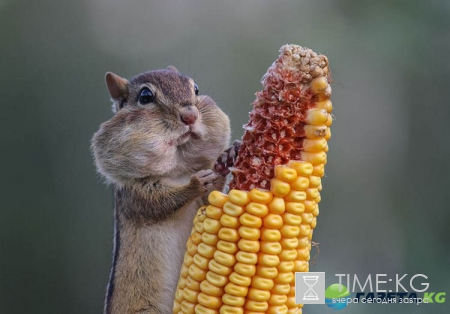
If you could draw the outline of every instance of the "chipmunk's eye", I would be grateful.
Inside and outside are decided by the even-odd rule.
[[[194,87],[195,95],[198,95],[199,91],[198,85],[194,83]]]
[[[150,103],[154,101],[155,97],[153,93],[150,89],[147,88],[143,88],[139,96],[139,98],[138,100],[140,104],[145,105]]]

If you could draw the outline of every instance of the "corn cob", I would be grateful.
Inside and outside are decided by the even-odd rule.
[[[256,98],[234,168],[228,195],[215,191],[211,192],[208,199],[210,205],[200,208],[194,220],[194,227],[189,239],[174,302],[173,313],[196,314],[281,313],[302,313],[301,305],[295,305],[294,273],[308,271],[313,230],[316,225],[320,199],[321,183],[326,162],[327,142],[331,135],[330,130],[332,105],[330,101],[331,89],[329,83],[330,77],[327,58],[308,49],[293,45],[286,45],[281,48],[279,57],[269,69],[262,81],[264,89],[256,94]]]

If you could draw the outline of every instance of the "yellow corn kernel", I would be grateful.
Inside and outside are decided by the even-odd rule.
[[[256,275],[260,277],[271,279],[275,278],[278,274],[278,271],[276,267],[268,267],[259,265],[257,266],[256,267]]]
[[[262,301],[264,302],[249,300],[247,300],[244,307],[245,307],[245,309],[252,311],[260,312],[264,312],[267,310],[268,306],[267,302]]]
[[[243,297],[236,296],[225,293],[222,297],[222,300],[224,304],[238,307],[242,307],[243,306],[245,302],[245,298]]]
[[[332,125],[333,118],[331,114],[329,113],[327,117],[328,118],[326,122],[325,123],[326,126],[329,127]]]
[[[291,261],[296,259],[297,257],[297,251],[294,249],[283,249],[279,255],[280,259],[280,260],[285,261]]]
[[[240,225],[239,220],[238,218],[227,214],[223,214],[220,219],[220,223],[222,226],[231,228],[235,229],[239,228]]]
[[[220,219],[220,218],[223,213],[223,212],[222,208],[217,207],[212,205],[208,205],[206,208],[206,215],[209,219],[210,218],[217,220]]]
[[[313,175],[316,176],[323,177],[325,175],[324,168],[324,164],[318,164],[314,166],[313,171]]]
[[[280,253],[282,249],[281,244],[278,242],[267,242],[263,241],[261,242],[260,243],[260,251],[267,254],[271,254],[275,255]]]
[[[320,152],[308,152],[302,151],[300,155],[301,155],[301,159],[310,163],[315,166],[319,165],[326,164],[327,158],[327,157],[326,153],[322,151]]]
[[[193,262],[193,256],[189,255],[190,254],[185,254],[184,257],[183,264],[187,266],[190,266]]]
[[[331,131],[329,127],[328,126],[326,134],[324,138],[328,141],[331,137]]]
[[[292,189],[298,191],[302,191],[306,190],[309,186],[309,179],[305,177],[301,176],[299,176],[296,180],[290,183]]]
[[[270,290],[273,288],[274,284],[273,280],[255,275],[252,278],[251,286],[258,289],[265,290],[269,291]]]
[[[302,216],[294,214],[288,213],[284,213],[283,215],[282,213],[282,218],[285,224],[292,225],[300,225],[302,221]]]
[[[286,166],[278,165],[279,166],[275,166],[275,177],[280,180],[287,182],[291,182],[295,180],[297,178],[297,174],[296,170],[290,167]]]
[[[175,294],[175,300],[181,303],[184,299],[183,295],[184,291],[184,289],[177,289],[176,293]]]
[[[321,195],[320,194],[316,197],[318,198],[315,198],[315,202],[318,203],[320,203],[321,199]]]
[[[311,92],[314,94],[321,94],[325,92],[328,86],[328,81],[326,77],[325,76],[321,76],[319,77],[318,77],[313,80],[312,81],[310,85]]]
[[[274,229],[262,228],[261,231],[261,235],[260,240],[263,241],[274,241],[272,242],[280,241],[281,237],[281,234],[279,230]]]
[[[280,214],[284,212],[285,210],[285,203],[283,198],[275,196],[272,200],[268,205],[269,209],[270,212],[276,214]]]
[[[228,195],[225,194],[215,190],[208,195],[208,202],[212,205],[217,207],[222,208],[226,201],[228,201]]]
[[[297,250],[297,255],[298,259],[303,260],[309,260],[310,256],[310,249],[309,247],[305,247]]]
[[[269,214],[263,218],[263,226],[266,228],[276,229],[280,229],[283,225],[283,220],[281,216],[277,214],[273,214],[271,213]]]
[[[198,233],[199,232],[195,232],[190,236],[191,240],[194,244],[198,245],[201,241],[202,234]]]
[[[186,287],[193,291],[200,291],[200,282],[199,282],[188,276],[185,280],[185,287]],[[181,286],[180,284],[179,286]]]
[[[223,227],[219,230],[218,235],[218,237],[219,239],[231,242],[235,242],[239,241],[240,237],[238,231],[235,229],[224,227]]]
[[[245,207],[246,212],[258,217],[264,217],[268,212],[268,206],[264,204],[260,203],[252,202]]]
[[[216,250],[214,253],[214,259],[219,263],[225,266],[227,266],[231,267],[235,264],[236,260],[235,256],[231,254],[226,253],[219,250]]]
[[[315,216],[311,213],[302,213],[301,216],[301,220],[303,224],[309,224],[313,221],[314,217]]]
[[[251,282],[251,278],[246,276],[244,276],[236,272],[234,272],[230,274],[229,278],[230,282],[240,286],[250,286]]]
[[[273,196],[269,191],[267,191],[259,189],[252,189],[249,193],[250,199],[254,202],[264,204],[268,204],[272,200]]]
[[[305,137],[308,139],[325,138],[327,131],[327,127],[324,125],[305,125],[304,128]],[[325,108],[321,108],[319,109],[323,109]]]
[[[294,202],[287,202],[286,205],[286,211],[289,213],[297,215],[301,215],[305,210],[305,206],[304,203]]]
[[[219,314],[219,311],[216,309],[212,309],[204,306],[200,304],[197,304],[195,307],[195,314]]]
[[[217,220],[209,218],[206,218],[203,223],[204,229],[204,231],[213,234],[217,234],[221,227],[220,222]]]
[[[288,307],[284,304],[276,306],[269,306],[268,311],[267,309],[266,314],[288,314]]]
[[[294,262],[294,272],[307,272],[309,269],[309,265],[308,261],[296,260]]]
[[[189,290],[191,289],[185,288],[183,290],[183,298],[189,302],[191,303],[195,303],[197,301],[197,297],[199,293],[200,292]]]
[[[247,297],[248,298],[252,300],[261,302],[268,301],[270,298],[270,291],[258,289],[253,287],[249,289]]]
[[[188,275],[186,278],[180,277],[177,285],[179,286],[176,286],[180,289],[184,289],[187,285],[186,283],[187,279],[191,278]]]
[[[319,207],[317,203],[313,211],[312,212],[313,216],[316,217],[319,215]]]
[[[189,266],[187,266],[183,264],[180,271],[180,275],[184,278],[186,278],[189,274]]]
[[[258,265],[267,266],[277,266],[280,262],[279,256],[277,255],[266,254],[262,253],[258,253]]]
[[[250,277],[254,276],[256,272],[256,268],[255,265],[247,264],[239,262],[235,264],[234,268],[235,272],[236,272],[244,276]]]
[[[249,240],[258,240],[260,237],[260,229],[247,227],[246,226],[242,226],[238,229],[239,235],[240,233],[241,238]]]
[[[311,176],[309,179],[310,183],[310,187],[319,187],[321,184],[321,177],[317,176]]]
[[[206,244],[213,246],[215,246],[219,239],[219,238],[216,234],[212,234],[205,232],[202,235],[202,241]]]
[[[279,197],[283,197],[290,192],[291,187],[290,184],[279,179],[275,178],[271,180],[271,190],[270,190],[273,194],[274,196]]]
[[[299,244],[299,239],[295,237],[291,238],[284,238],[280,240],[280,243],[283,249],[296,249]]]
[[[300,227],[298,226],[288,225],[284,225],[280,228],[281,236],[287,238],[296,237],[298,236],[300,232]]]
[[[195,314],[195,306],[194,304],[189,302],[185,300],[181,303],[181,310],[186,314]]]
[[[172,313],[177,313],[181,311],[181,305],[178,301],[174,300],[174,304],[172,308]]]
[[[290,290],[287,295],[288,297],[291,296],[295,296],[295,284],[296,283],[292,282]]]
[[[244,314],[244,310],[243,307],[238,307],[227,305],[222,305],[220,309],[220,314]]]
[[[306,198],[306,193],[303,191],[299,191],[291,190],[285,197],[285,201],[288,202],[301,202],[305,200]]]
[[[327,151],[328,149],[328,145],[326,139],[322,138],[318,138],[316,139],[304,139],[303,142],[303,151],[308,152],[318,152]]]
[[[248,291],[248,287],[243,287],[235,284],[231,282],[229,282],[225,287],[225,292],[232,295],[240,297],[244,297],[247,295]]]
[[[193,256],[197,253],[198,247],[198,246],[193,243],[191,239],[190,242],[189,240],[186,246],[187,252],[187,253],[192,256]]]
[[[295,301],[295,297],[293,296],[288,296],[288,301],[287,299],[286,306],[289,307],[295,307],[297,305]]]
[[[329,100],[323,100],[325,101],[320,101],[315,103],[315,107],[319,109],[323,109],[327,111],[329,113],[331,113],[333,108],[332,106],[332,102]]]
[[[310,226],[306,224],[301,224],[303,225],[300,225],[299,231],[299,235],[302,236],[309,236],[309,235],[311,232],[311,228]]]
[[[313,212],[315,208],[317,205],[315,201],[313,200],[305,200],[303,203],[305,208],[305,212]]]
[[[317,223],[317,219],[315,216],[310,223],[310,227],[313,229],[316,227]]]
[[[272,294],[287,295],[287,294],[290,290],[290,284],[274,284],[274,286],[271,290],[271,292]]]
[[[204,232],[203,226],[203,222],[199,221],[197,221],[194,225],[194,227],[197,232],[202,233]]]
[[[240,223],[245,226],[255,228],[260,228],[262,224],[262,220],[261,218],[248,213],[243,213],[239,218]]]
[[[217,244],[217,249],[226,253],[230,254],[234,254],[237,252],[238,248],[236,244],[236,243],[220,240]]]
[[[237,189],[233,189],[228,192],[228,194],[229,200],[233,203],[240,206],[244,206],[250,202],[250,197],[248,192],[244,191],[236,190]]]
[[[300,176],[310,176],[313,172],[313,165],[308,162],[304,161],[298,161],[292,160],[287,163],[287,165],[290,167],[296,170],[299,177]]]
[[[239,251],[236,255],[236,258],[238,262],[247,264],[254,265],[256,264],[258,260],[258,256],[256,253],[252,253],[243,251]]]
[[[222,287],[226,285],[228,282],[229,281],[227,276],[220,275],[215,273],[211,271],[208,271],[206,275],[206,279],[212,284],[218,287]]]
[[[230,274],[232,270],[232,268],[221,264],[217,261],[213,259],[211,259],[208,265],[210,270],[220,275],[226,276]]]
[[[321,109],[312,108],[307,110],[306,115],[305,122],[310,125],[324,125],[327,121],[328,117],[328,113],[325,109]]]
[[[274,280],[275,283],[282,284],[289,284],[294,281],[294,273],[292,272],[282,272],[281,274],[280,272]]]
[[[198,253],[199,253],[205,257],[208,258],[212,258],[216,249],[216,248],[205,243],[200,243],[197,249]]]
[[[206,278],[206,270],[202,269],[196,265],[194,264],[192,264],[189,268],[189,276],[193,279],[198,281],[202,281],[203,280]]]
[[[274,294],[272,293],[268,301],[268,304],[271,306],[279,305],[283,305],[286,303],[287,299],[287,295],[283,294],[283,295],[278,294]]]
[[[306,191],[307,199],[311,200],[315,200],[316,198],[320,196],[320,194],[317,188],[308,188]]]
[[[203,256],[197,253],[194,257],[193,260],[196,265],[202,269],[206,269],[208,268],[208,264],[210,260],[211,259],[206,258]]]
[[[235,204],[230,201],[226,201],[223,207],[223,211],[227,214],[231,216],[235,216],[236,217],[242,214],[244,210],[244,209],[242,206]]]
[[[277,270],[281,273],[292,272],[295,266],[294,261],[281,261],[279,265],[277,266]]]
[[[198,303],[208,308],[217,309],[222,305],[222,299],[219,297],[211,296],[201,292],[198,296]]]
[[[236,243],[220,240],[221,241],[217,242],[217,249],[221,250],[223,252],[230,254],[234,254],[237,252],[238,248],[236,244]]]
[[[255,253],[259,251],[260,247],[260,242],[251,240],[241,239],[240,241],[239,239],[238,245],[240,249],[247,252],[251,252]]]
[[[222,287],[216,286],[211,283],[207,280],[203,280],[200,285],[200,290],[206,294],[208,295],[220,297],[221,296],[224,294],[224,290]]]
[[[296,247],[301,248],[308,246],[310,244],[310,240],[306,237],[299,237],[298,240],[298,246]]]

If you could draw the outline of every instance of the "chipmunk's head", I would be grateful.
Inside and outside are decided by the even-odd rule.
[[[114,117],[103,123],[92,139],[92,148],[98,170],[108,181],[118,184],[124,184],[128,181],[148,177],[178,176],[193,173],[201,169],[211,168],[215,160],[228,144],[230,136],[229,118],[209,96],[199,95],[198,87],[191,78],[181,74],[173,66],[166,69],[146,72],[134,77],[129,81],[108,71],[105,78],[113,104]]]

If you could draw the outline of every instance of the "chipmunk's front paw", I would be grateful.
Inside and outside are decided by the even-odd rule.
[[[226,150],[222,153],[216,161],[214,167],[215,171],[223,176],[225,176],[230,172],[229,168],[233,166],[235,162],[238,155],[238,152],[242,142],[239,140],[235,140],[233,144]]]
[[[210,169],[206,169],[208,170],[202,170],[193,175],[190,180],[192,185],[196,187],[202,194],[212,190],[212,189],[218,178],[217,174],[212,170]]]

